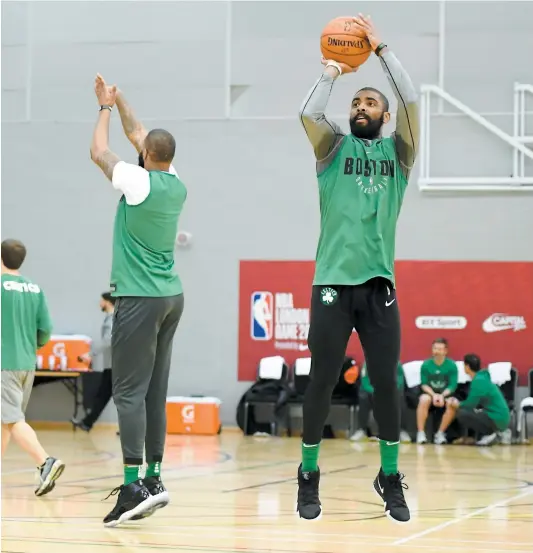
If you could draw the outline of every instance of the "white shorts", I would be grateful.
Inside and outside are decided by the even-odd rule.
[[[30,397],[32,390],[35,373],[34,371],[1,370],[1,420],[2,424],[13,424],[25,420],[25,413]]]

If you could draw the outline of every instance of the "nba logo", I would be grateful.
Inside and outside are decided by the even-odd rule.
[[[273,327],[274,323],[273,319],[274,305],[273,296],[271,292],[253,292],[251,298],[251,335],[252,339],[260,341],[266,341],[272,339],[273,335]]]

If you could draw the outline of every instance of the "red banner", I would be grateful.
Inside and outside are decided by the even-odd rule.
[[[396,265],[397,293],[402,323],[402,361],[425,359],[431,355],[431,341],[438,337],[448,338],[451,358],[460,359],[469,351],[480,355],[484,364],[499,361],[511,361],[520,372],[520,382],[525,385],[528,370],[533,367],[533,263],[519,262],[476,262],[398,261]],[[298,357],[308,356],[307,339],[309,327],[309,311],[314,261],[240,261],[239,339],[238,378],[245,381],[255,381],[258,361],[264,356],[281,355],[291,364]],[[360,364],[363,360],[363,354],[355,331],[348,346],[348,353]]]

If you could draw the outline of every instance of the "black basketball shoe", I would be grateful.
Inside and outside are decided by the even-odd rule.
[[[135,517],[139,518],[143,518],[152,514],[157,501],[150,493],[141,479],[139,479],[127,485],[122,485],[114,489],[106,498],[106,499],[113,495],[119,494],[115,507],[103,520],[105,527],[114,527]]]
[[[152,515],[155,511],[168,505],[169,501],[169,496],[168,492],[162,483],[160,476],[145,477],[143,481],[150,494],[157,500],[157,503],[153,506],[151,510],[139,515],[132,517],[131,520],[138,520]]]
[[[319,497],[319,492],[320,470],[309,472],[302,472],[302,464],[298,469],[298,486],[297,509],[300,518],[311,520],[317,519],[321,517],[321,503]]]
[[[385,512],[388,518],[398,523],[406,523],[410,521],[410,512],[405,500],[403,490],[409,488],[403,481],[404,475],[400,473],[386,476],[381,468],[378,474],[374,481],[373,485],[376,492],[381,498],[384,503]]]

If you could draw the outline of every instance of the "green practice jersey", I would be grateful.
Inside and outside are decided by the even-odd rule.
[[[470,385],[469,393],[467,399],[460,403],[460,408],[472,410],[481,407],[494,422],[499,430],[502,431],[507,429],[510,421],[510,411],[506,401],[499,387],[493,383],[488,370],[480,370],[475,375]]]
[[[359,285],[375,277],[383,277],[394,283],[394,270],[396,226],[407,184],[407,180],[398,166],[394,141],[390,137],[369,142],[351,135],[345,136],[332,162],[318,177],[321,219],[321,229],[316,258],[315,284]]]
[[[446,358],[441,365],[437,365],[432,358],[423,362],[421,369],[421,384],[429,386],[436,393],[442,393],[446,388],[453,394],[457,387],[458,381],[458,370],[457,366],[453,360]]]
[[[124,195],[118,205],[115,221],[111,283],[114,296],[161,297],[177,295],[182,293],[182,284],[175,268],[174,252],[179,220],[187,194],[185,186],[176,174],[159,171],[145,171],[149,177],[149,192],[144,200],[137,205],[129,205]]]
[[[332,73],[338,74],[336,69],[327,68],[309,92],[300,110],[300,119],[315,153],[319,195],[321,223],[319,240],[316,254],[315,285],[360,285],[374,278],[383,277],[395,285],[394,265],[395,255],[396,227],[411,170],[415,162],[419,137],[419,122],[416,90],[407,73],[393,53],[386,48],[378,57],[397,100],[396,128],[390,137],[377,136],[373,139],[364,139],[353,133],[346,135],[338,125],[327,118],[325,112],[335,79]]]
[[[44,293],[39,286],[22,276],[17,275],[3,274],[1,278],[2,287],[1,294],[1,315],[2,319],[1,338],[1,370],[36,370],[36,352],[38,348],[46,344],[50,338],[52,330],[52,324]]]

